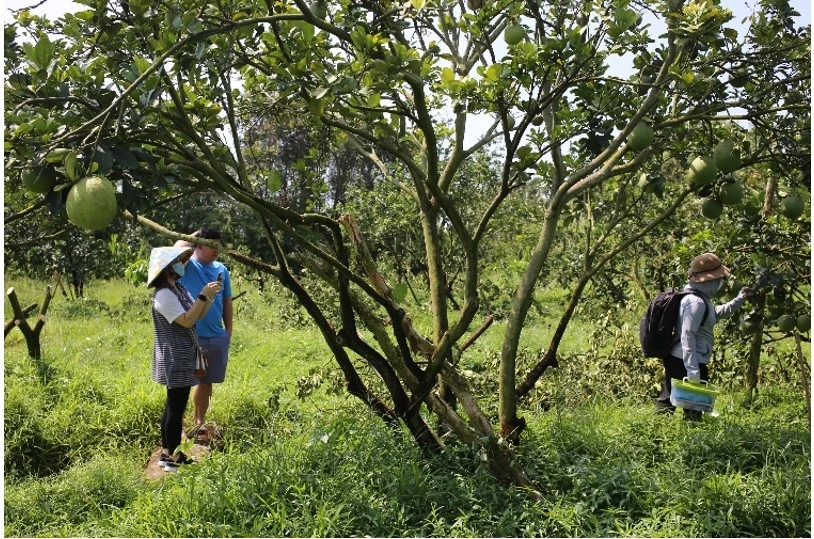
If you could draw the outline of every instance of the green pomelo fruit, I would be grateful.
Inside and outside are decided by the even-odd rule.
[[[795,141],[801,144],[806,145],[810,145],[810,129],[804,129],[795,135]]]
[[[524,28],[520,25],[509,25],[504,32],[504,39],[508,45],[515,45],[523,41],[526,37],[526,32]]]
[[[802,314],[797,317],[796,322],[796,326],[798,330],[803,333],[809,332],[811,327],[811,316],[808,314]]]
[[[514,117],[508,114],[507,119],[507,125],[509,130],[510,130],[514,129],[516,121]]]
[[[631,148],[636,151],[640,151],[648,147],[654,141],[654,132],[650,125],[645,122],[639,122],[628,136],[628,142]]]
[[[532,117],[531,124],[535,126],[539,126],[543,124],[545,118],[541,115],[537,115],[537,116]]]
[[[716,165],[719,170],[724,173],[730,173],[738,169],[741,163],[740,152],[734,148],[733,143],[729,140],[722,140],[716,147],[714,151],[713,156]]]
[[[792,315],[784,314],[777,319],[777,326],[780,331],[787,333],[792,331],[796,325],[796,319]]]
[[[719,218],[722,213],[723,207],[721,203],[716,200],[711,198],[706,198],[702,203],[701,207],[701,211],[703,216],[709,219],[715,219]]]
[[[699,185],[706,185],[711,183],[715,180],[717,172],[717,168],[713,159],[709,156],[698,156],[691,164],[687,172],[688,179],[693,183]]]
[[[32,192],[41,194],[49,192],[53,188],[56,183],[56,172],[51,167],[34,167],[23,170],[21,177],[23,186],[27,189]]]
[[[469,9],[474,11],[475,10],[480,9],[483,5],[483,0],[467,0],[467,5]]]
[[[742,201],[744,192],[741,182],[732,182],[726,184],[721,187],[719,198],[723,204],[730,205],[738,204]]]
[[[804,210],[804,203],[797,195],[790,195],[783,200],[781,212],[787,217],[792,220],[795,220],[801,216]]]
[[[69,191],[66,203],[66,209],[69,220],[75,225],[85,229],[94,230],[102,229],[110,224],[116,216],[117,208],[115,189],[112,183],[104,177],[98,176],[92,176],[79,180]]]

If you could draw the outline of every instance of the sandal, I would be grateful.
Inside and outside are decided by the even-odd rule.
[[[211,430],[204,425],[198,425],[193,431],[193,436],[196,442],[206,442],[210,439],[211,435]]]

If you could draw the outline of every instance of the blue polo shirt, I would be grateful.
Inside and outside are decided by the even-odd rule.
[[[191,257],[185,268],[185,275],[179,280],[189,291],[193,298],[197,298],[204,286],[208,283],[217,280],[218,273],[223,271],[223,286],[222,291],[215,295],[212,304],[204,318],[195,322],[198,336],[210,338],[222,335],[226,332],[223,322],[223,298],[232,298],[231,282],[229,272],[225,265],[217,260],[209,264],[204,264]]]

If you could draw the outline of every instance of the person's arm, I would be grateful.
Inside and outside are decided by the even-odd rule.
[[[697,351],[697,333],[702,323],[706,307],[704,299],[689,295],[682,299],[680,315],[682,320],[681,333],[682,357],[687,373],[688,381],[695,383],[700,383],[699,353]]]
[[[184,328],[189,328],[193,327],[196,321],[204,317],[211,305],[211,299],[204,300],[197,298],[194,302],[192,307],[173,321]]]
[[[195,300],[192,307],[183,314],[176,318],[174,322],[185,328],[192,328],[197,320],[203,318],[210,307],[214,296],[221,288],[220,284],[216,282],[210,282],[205,285],[199,295]],[[206,297],[206,300],[200,298],[202,296]]]
[[[228,335],[231,337],[232,333],[233,325],[233,301],[231,297],[223,297],[223,319],[224,327]]]
[[[746,299],[748,299],[752,294],[751,288],[743,287],[735,298],[729,302],[719,305],[715,307],[716,318],[726,318],[732,315],[736,311],[741,308]]]

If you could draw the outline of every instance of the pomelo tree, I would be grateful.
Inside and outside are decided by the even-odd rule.
[[[803,135],[808,124],[809,30],[797,28],[786,0],[763,1],[756,32],[741,35],[728,25],[733,13],[713,0],[555,2],[412,0],[406,2],[234,1],[217,5],[181,0],[171,4],[135,0],[119,3],[84,0],[89,9],[51,22],[20,11],[16,24],[6,27],[5,146],[7,178],[32,167],[55,166],[60,178],[48,193],[24,192],[19,201],[44,200],[58,209],[74,184],[88,177],[105,177],[117,186],[117,204],[128,212],[150,217],[151,207],[185,188],[211,191],[256,213],[273,255],[263,261],[232,255],[274,276],[296,296],[322,334],[345,377],[347,389],[389,423],[405,425],[422,448],[432,453],[445,443],[428,424],[428,414],[438,416],[455,435],[480,453],[497,475],[514,484],[536,488],[512,453],[524,424],[518,413],[517,351],[536,286],[547,279],[552,246],[563,226],[582,214],[584,197],[602,198],[608,186],[648,191],[663,197],[646,210],[638,231],[650,231],[686,200],[708,195],[722,178],[710,172],[721,123],[736,131],[744,129],[731,120],[783,129],[783,136]],[[281,180],[276,172],[249,166],[251,120],[262,116],[282,126],[303,120],[333,132],[376,166],[383,180],[397,184],[418,215],[433,327],[423,335],[401,304],[405,293],[377,264],[356,217],[291,206],[272,195]],[[499,418],[490,417],[456,365],[481,330],[482,246],[500,207],[532,186],[541,211],[534,248],[521,256],[525,267],[514,287],[503,340],[499,371]],[[493,144],[501,148],[487,203],[473,213],[462,176],[467,164]],[[302,265],[333,289],[340,314],[333,318],[292,270]],[[450,268],[442,244],[452,241],[462,256],[457,302],[448,300]],[[772,131],[739,149],[744,162],[763,159]],[[607,261],[621,253],[626,239],[616,237]],[[689,171],[668,182],[663,165]],[[777,96],[794,88],[804,99],[793,102]]]

